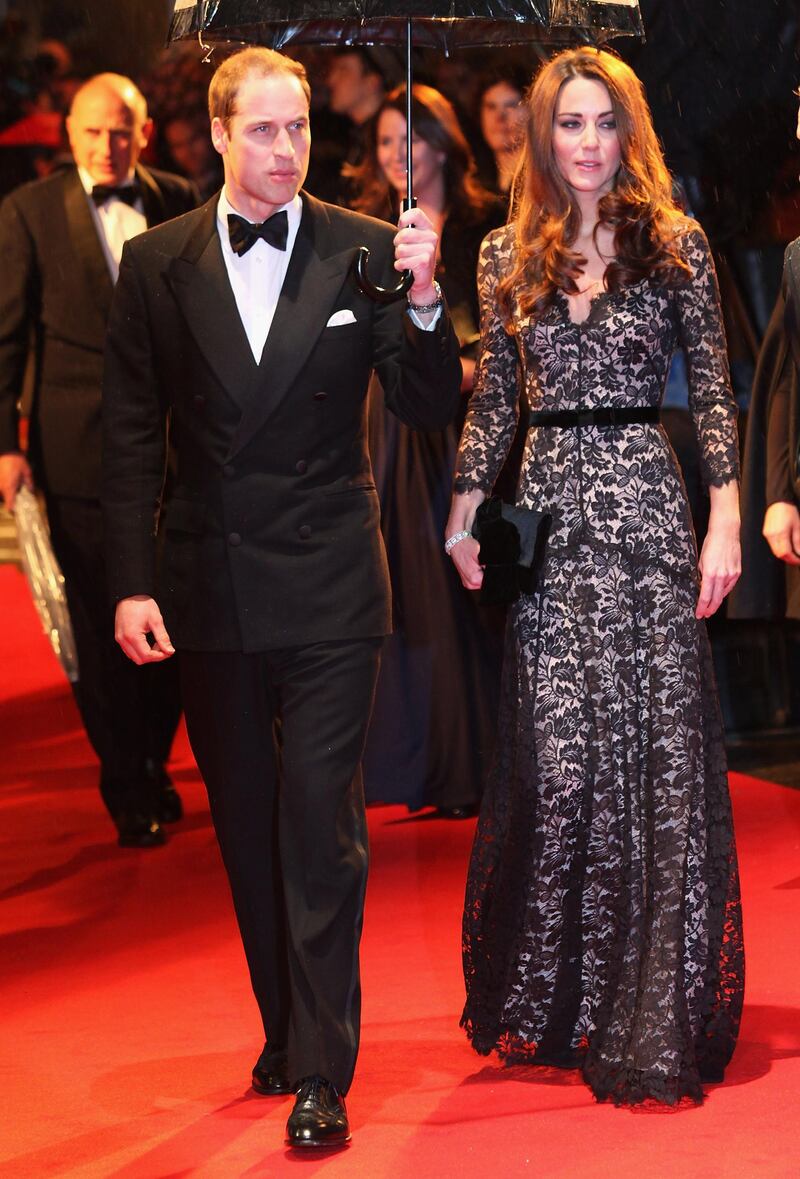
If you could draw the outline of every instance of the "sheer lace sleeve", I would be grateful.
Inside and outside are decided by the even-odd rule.
[[[703,479],[706,485],[720,486],[739,478],[739,451],[736,424],[737,409],[732,395],[726,345],[716,273],[705,233],[696,222],[688,222],[680,238],[681,253],[691,269],[691,278],[677,289],[676,297],[682,345],[687,359],[689,378],[689,401],[700,448]]]
[[[460,494],[475,489],[490,493],[514,438],[519,410],[519,381],[517,348],[514,339],[505,331],[496,302],[496,289],[503,270],[509,263],[513,244],[513,230],[508,225],[491,232],[482,243],[478,263],[478,285],[481,314],[481,339],[473,392],[456,462],[455,491]]]

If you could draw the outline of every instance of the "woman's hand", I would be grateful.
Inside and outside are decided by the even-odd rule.
[[[738,484],[730,483],[718,488],[710,487],[711,510],[708,531],[703,545],[699,563],[701,578],[701,588],[696,610],[696,617],[700,619],[709,617],[715,613],[740,576],[741,570],[740,522],[738,504]]]
[[[480,589],[483,581],[483,569],[478,561],[479,543],[470,536],[458,542],[450,552],[450,556],[458,572],[463,584],[467,589],[474,590]]]
[[[450,551],[449,555],[455,566],[464,586],[471,590],[480,589],[483,579],[483,567],[478,563],[479,543],[470,535],[457,542]],[[471,533],[476,509],[486,497],[482,491],[476,489],[462,494],[454,494],[446,530],[445,539],[462,532]]]

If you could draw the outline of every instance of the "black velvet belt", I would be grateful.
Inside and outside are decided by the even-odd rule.
[[[609,407],[582,410],[532,411],[529,416],[529,426],[552,426],[558,428],[572,428],[580,426],[599,426],[614,427],[637,423],[657,423],[661,414],[658,406]]]

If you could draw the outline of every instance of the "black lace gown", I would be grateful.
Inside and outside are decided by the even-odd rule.
[[[485,794],[469,869],[463,931],[467,999],[462,1022],[478,1053],[496,1051],[509,1062],[579,1067],[598,1099],[627,1103],[703,1098],[702,1081],[721,1081],[736,1040],[743,996],[743,953],[739,886],[721,721],[705,625],[694,617],[698,592],[697,552],[678,464],[660,425],[635,424],[622,427],[532,428],[528,435],[517,502],[553,511],[553,526],[541,589],[513,606],[508,623],[497,753]],[[494,231],[483,244],[479,265],[483,335],[478,374],[457,461],[456,489],[490,491],[514,431],[518,365],[531,410],[659,405],[674,347],[683,344],[690,368],[691,405],[707,483],[718,486],[738,478],[738,449],[715,273],[703,230],[687,221],[678,239],[692,278],[671,290],[646,280],[594,300],[587,321],[573,323],[563,294],[536,323],[515,314],[516,337],[506,334],[498,315],[495,287],[512,262],[513,226]]]

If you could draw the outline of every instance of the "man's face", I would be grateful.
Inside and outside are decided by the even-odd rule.
[[[95,184],[117,185],[123,182],[136,164],[148,138],[150,123],[141,124],[133,110],[128,107],[116,91],[103,85],[90,86],[77,96],[67,123],[69,141],[76,164],[87,171]]]
[[[520,92],[506,81],[500,81],[485,91],[482,98],[480,111],[481,129],[485,140],[494,153],[513,152],[521,145],[527,112]]]
[[[329,92],[329,106],[334,113],[348,115],[365,101],[365,94],[372,89],[371,83],[372,79],[359,55],[347,53],[333,57],[326,79]]]
[[[299,80],[291,74],[276,73],[267,77],[248,76],[241,85],[235,102],[235,111],[226,128],[219,118],[212,120],[212,142],[223,158],[226,186],[232,203],[245,215],[262,219],[294,197],[305,179],[309,165],[310,133],[308,101]]]

